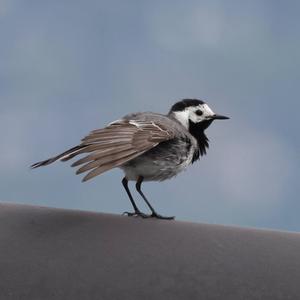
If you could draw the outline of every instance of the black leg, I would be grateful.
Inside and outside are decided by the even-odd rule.
[[[143,178],[144,177],[140,176],[137,181],[136,184],[136,189],[138,192],[142,197],[151,211],[152,212],[151,217],[152,217],[160,219],[164,219],[171,220],[175,218],[174,216],[168,217],[160,215],[156,212],[147,199],[143,193],[141,189],[141,185],[143,181]]]
[[[125,212],[123,213],[129,216],[140,216],[144,218],[150,217],[149,216],[141,212],[138,208],[134,200],[128,187],[128,181],[126,177],[124,177],[122,181],[122,183],[126,191],[132,205],[134,209],[134,212]]]

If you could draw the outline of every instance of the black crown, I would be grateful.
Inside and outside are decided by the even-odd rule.
[[[182,111],[186,109],[188,107],[201,105],[206,103],[205,102],[201,100],[195,99],[184,99],[176,103],[172,106],[170,111],[172,112],[177,111]]]

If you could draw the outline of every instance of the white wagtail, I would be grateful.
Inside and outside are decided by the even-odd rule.
[[[88,172],[82,181],[86,181],[111,169],[117,167],[121,168],[125,174],[122,183],[134,208],[134,212],[125,212],[130,216],[153,217],[161,219],[171,219],[175,217],[167,217],[159,215],[151,205],[141,190],[142,181],[163,181],[176,175],[205,154],[209,146],[207,137],[204,132],[215,119],[230,119],[225,116],[215,114],[205,102],[197,99],[185,99],[174,104],[167,115],[149,112],[137,113],[127,115],[121,119],[108,124],[105,128],[95,130],[81,140],[80,144],[52,158],[33,164],[30,168],[35,168],[47,165],[57,160],[67,161],[78,155],[88,154],[73,163],[72,167],[81,166],[75,174]],[[152,213],[148,215],[141,212],[138,208],[127,185],[129,180],[136,181],[136,189],[146,203]]]

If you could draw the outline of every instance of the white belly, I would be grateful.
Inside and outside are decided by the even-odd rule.
[[[179,173],[187,168],[187,166],[191,164],[193,155],[192,150],[186,158],[181,161],[172,159],[172,157],[168,158],[168,157],[162,160],[153,160],[147,157],[143,156],[139,157],[128,163],[120,167],[124,172],[127,179],[135,181],[141,176],[143,177],[145,181],[162,181],[171,178],[175,176]],[[177,162],[180,161],[180,163]]]

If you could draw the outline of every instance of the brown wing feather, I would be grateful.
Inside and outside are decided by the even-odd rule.
[[[137,152],[133,149],[131,148],[121,151],[115,152],[109,155],[103,155],[99,154],[93,159],[94,158],[90,158],[86,164],[79,169],[77,170],[76,174],[78,174],[82,173],[91,169],[100,166],[98,165],[103,165],[116,160],[132,154],[134,154]]]
[[[78,166],[82,164],[86,163],[90,161],[96,160],[100,158],[112,155],[126,150],[130,150],[132,147],[131,145],[125,144],[126,145],[122,144],[118,146],[112,146],[106,145],[106,147],[100,147],[96,149],[97,151],[92,152],[92,153],[85,157],[75,162],[71,165],[73,167]]]
[[[73,163],[72,166],[84,165],[75,173],[79,174],[87,171],[91,171],[82,179],[85,181],[90,179],[108,170],[119,166],[129,161],[154,147],[159,143],[173,138],[173,135],[161,126],[152,122],[141,122],[136,120],[132,121],[128,120],[122,120],[112,124],[105,128],[92,131],[88,136],[82,139],[82,145],[87,145],[86,149],[80,150],[84,153],[90,153],[89,155]]]
[[[115,161],[111,161],[111,162],[104,165],[100,165],[100,166],[94,169],[85,176],[82,181],[86,181],[107,171],[111,169],[119,166],[136,157],[140,155],[140,153],[137,153],[133,155],[126,156],[120,159]]]
[[[81,144],[66,151],[56,156],[34,164],[30,167],[35,168],[50,164],[58,160],[65,161],[69,160],[78,155],[87,154],[86,156],[73,163],[72,167],[82,165],[77,171],[77,174],[88,171],[90,172],[82,179],[85,181],[94,177],[108,170],[122,165],[154,147],[162,142],[173,138],[173,133],[167,130],[158,122],[135,120],[130,120],[124,119],[115,122],[105,128],[92,131],[89,135],[83,138]]]

